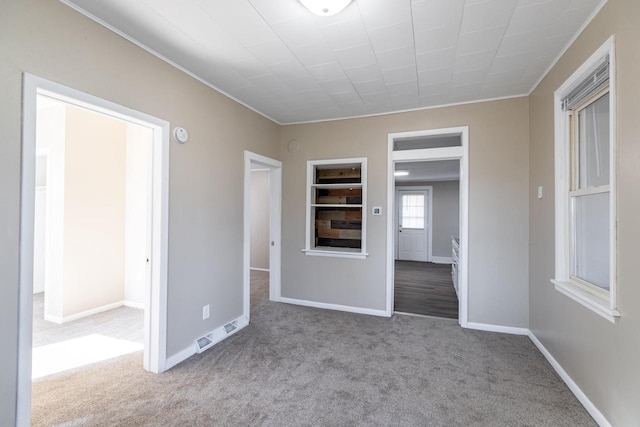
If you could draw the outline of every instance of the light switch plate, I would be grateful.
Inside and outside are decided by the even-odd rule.
[[[543,186],[538,186],[537,195],[538,199],[542,199],[543,197]]]

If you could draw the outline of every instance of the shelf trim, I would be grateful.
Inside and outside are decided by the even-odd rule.
[[[326,189],[333,189],[352,188],[350,187],[358,188],[362,188],[363,184],[360,182],[358,183],[348,183],[326,184],[311,184],[311,187],[315,188]]]
[[[309,206],[314,207],[325,207],[344,208],[361,208],[364,206],[361,204],[312,204]]]

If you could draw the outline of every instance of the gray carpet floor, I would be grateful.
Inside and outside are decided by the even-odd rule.
[[[127,307],[121,307],[63,324],[58,324],[44,320],[44,292],[33,295],[33,347],[38,347],[85,336],[89,334],[99,334],[114,338],[121,339],[143,344],[144,336],[144,310]]]
[[[594,422],[528,338],[480,331],[462,330],[454,321],[397,315],[390,319],[274,303],[263,298],[252,302],[252,322],[248,327],[202,354],[193,357],[160,376],[147,373],[141,369],[141,354],[129,355],[37,381],[33,384],[33,424],[53,426],[248,426],[253,425],[276,426],[593,426]],[[258,286],[266,286],[265,273],[255,272],[251,277]],[[252,289],[252,295],[267,295],[264,290]]]

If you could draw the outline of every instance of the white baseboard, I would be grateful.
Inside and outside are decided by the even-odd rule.
[[[542,353],[554,369],[576,397],[598,424],[600,427],[610,427],[611,425],[601,412],[597,408],[584,393],[557,361],[533,333],[534,332],[529,331],[528,336],[541,353]]]
[[[525,328],[513,327],[497,325],[471,322],[468,322],[466,328],[470,329],[502,333],[516,335],[522,335],[529,336],[529,329]]]
[[[170,369],[197,353],[194,342],[192,344],[175,354],[167,358],[165,364],[165,371]]]
[[[246,317],[242,316],[232,321],[232,322],[236,322],[236,329],[235,329],[227,334],[223,325],[203,335],[211,335],[214,345],[233,335],[246,327],[249,323]],[[167,358],[165,365],[165,370],[168,370],[189,358],[197,353],[195,339],[194,342],[184,349],[173,355]],[[226,322],[225,325],[229,323],[231,322]]]
[[[132,308],[140,309],[144,309],[145,307],[144,303],[142,302],[137,302],[125,300],[124,299],[123,304],[124,306]]]
[[[250,267],[250,270],[259,271],[269,272],[270,270],[267,268]]]
[[[45,320],[60,324],[68,323],[69,322],[110,310],[123,306],[123,301],[120,301],[113,303],[81,312],[72,315],[61,317],[48,314],[45,313]]]
[[[318,308],[325,309],[348,312],[360,314],[364,314],[385,317],[389,317],[385,311],[386,310],[380,310],[365,308],[318,302],[282,297],[278,300],[283,303]]]
[[[451,264],[453,263],[453,259],[452,257],[432,256],[431,258],[431,262],[439,264]]]

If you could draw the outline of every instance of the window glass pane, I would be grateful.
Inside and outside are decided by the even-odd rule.
[[[424,194],[402,194],[402,214],[401,223],[403,228],[420,229],[424,229]]]
[[[578,126],[579,188],[584,188],[609,184],[609,95],[608,93],[595,101],[585,108],[579,111],[578,116]]]
[[[394,151],[421,149],[462,146],[461,135],[438,135],[436,136],[425,136],[414,138],[394,139]]]
[[[609,290],[609,192],[597,194],[573,197],[573,230],[575,238],[574,246],[573,269],[574,276],[606,290]]]

